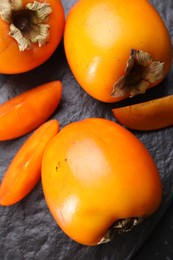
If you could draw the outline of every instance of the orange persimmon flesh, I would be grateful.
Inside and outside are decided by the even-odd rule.
[[[14,157],[9,166],[5,174],[0,187],[0,205],[7,206],[11,205],[16,203],[25,197],[36,185],[40,181],[41,175],[41,167],[42,157],[46,146],[51,139],[58,133],[59,129],[59,125],[58,121],[54,119],[55,120],[50,120],[42,125],[27,139]]]
[[[167,127],[173,125],[173,95],[172,95],[160,98],[137,104],[127,106],[118,108],[112,109],[112,111],[116,119],[123,125],[129,128],[129,129],[140,130],[155,130]]]
[[[36,87],[22,93],[0,105],[0,141],[8,140],[22,136],[32,131],[38,127],[46,121],[53,113],[56,109],[58,105],[62,95],[62,86],[61,82],[57,80],[58,81],[52,81]]]

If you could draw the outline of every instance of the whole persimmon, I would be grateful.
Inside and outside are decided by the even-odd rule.
[[[144,93],[147,89],[156,85],[166,76],[170,68],[172,60],[172,50],[170,37],[164,22],[159,14],[149,1],[145,0],[79,0],[70,11],[67,17],[64,36],[64,41],[65,51],[69,65],[75,77],[79,84],[88,94],[97,99],[106,102],[115,102],[140,93]]]
[[[10,1],[6,0],[1,2],[0,7],[0,73],[11,74],[19,73],[28,71],[44,63],[53,53],[61,41],[63,35],[65,22],[64,10],[60,0],[16,0]]]
[[[113,121],[99,118],[92,118],[72,123],[64,127],[47,145],[43,156],[42,165],[42,182],[44,194],[49,208],[58,225],[70,237],[81,244],[90,245],[95,245],[109,240],[109,236],[113,227],[125,231],[129,230],[143,219],[153,213],[159,206],[162,195],[162,187],[160,177],[156,166],[153,159],[145,147],[132,133]]]

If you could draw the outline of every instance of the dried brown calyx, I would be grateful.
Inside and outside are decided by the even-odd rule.
[[[44,45],[48,41],[49,33],[49,25],[46,23],[49,16],[52,11],[51,6],[45,2],[41,3],[37,1],[30,3],[26,4],[26,6],[23,6],[23,1],[19,0],[0,0],[0,15],[3,20],[9,24],[9,34],[17,41],[20,51],[24,51],[31,48],[32,43],[36,44],[40,47]]]
[[[126,72],[125,70],[125,75],[123,76],[114,84],[113,89],[112,96],[115,97],[122,97],[127,95],[127,94],[131,97],[136,96],[134,95],[145,93],[145,91],[149,88],[150,84],[154,83],[159,80],[163,78],[164,72],[164,62],[157,61],[153,61],[152,56],[148,53],[141,50],[137,50],[133,49],[131,51],[130,57],[127,63]]]
[[[115,230],[119,232],[120,233],[122,233],[130,231],[136,226],[140,223],[141,223],[144,218],[145,217],[133,217],[131,218],[121,219],[116,221],[108,231],[107,231],[98,244],[101,244],[106,243],[112,240],[114,236],[114,232]]]

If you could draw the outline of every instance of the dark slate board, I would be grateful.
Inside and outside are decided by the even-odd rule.
[[[162,236],[163,228],[159,230],[159,225],[163,225],[164,221],[160,222],[170,206],[173,202],[173,165],[172,161],[173,155],[173,127],[157,131],[145,132],[132,131],[146,146],[152,155],[156,163],[160,173],[163,185],[163,200],[160,208],[154,215],[147,219],[136,228],[129,233],[121,235],[117,234],[114,240],[110,243],[94,247],[88,247],[77,244],[66,236],[60,229],[55,222],[48,209],[44,199],[41,183],[23,200],[15,205],[10,207],[0,207],[0,260],[14,260],[47,259],[52,260],[56,259],[61,260],[75,259],[76,260],[84,259],[97,260],[125,260],[132,259],[135,253],[138,252],[135,260],[154,259],[154,256],[148,259],[147,254],[151,256],[150,251],[145,248],[141,249],[141,247],[148,239],[153,230],[157,229],[153,239]],[[18,75],[0,75],[0,103],[26,90],[48,81],[59,79],[63,82],[63,96],[59,106],[56,112],[52,117],[58,119],[61,125],[61,128],[71,122],[79,120],[88,117],[101,117],[115,120],[111,112],[112,105],[105,104],[101,102],[94,100],[81,89],[75,80],[67,64],[64,53],[63,46],[62,42],[53,55],[46,63],[32,71]],[[138,102],[170,94],[173,94],[173,65],[165,80],[156,88],[149,90],[145,95],[136,97],[132,100],[127,100],[114,106],[127,104],[133,102]],[[10,141],[0,142],[0,179],[1,179],[11,160],[19,148],[29,135]],[[173,41],[173,4],[172,0],[163,1],[157,0],[151,0],[153,4],[160,13],[166,24],[170,32]],[[75,1],[62,0],[67,14],[71,6]],[[171,255],[162,255],[162,259],[171,259]],[[155,252],[161,252],[162,247],[158,247]],[[157,248],[157,240],[152,246]],[[149,248],[153,253],[153,247]],[[164,241],[157,239],[161,242]]]

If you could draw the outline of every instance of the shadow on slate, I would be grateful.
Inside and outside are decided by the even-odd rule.
[[[117,234],[112,242],[103,245],[92,247],[83,246],[74,242],[65,235],[60,229],[55,222],[47,207],[42,190],[41,183],[25,198],[20,202],[13,206],[9,207],[0,207],[0,260],[28,260],[32,259],[45,260],[66,260],[70,259],[79,260],[125,260],[132,259],[137,252],[136,260],[140,260],[140,253],[141,247],[151,234],[158,225],[173,201],[173,166],[172,162],[173,154],[173,127],[158,131],[144,132],[133,131],[134,134],[143,142],[150,152],[156,163],[160,173],[163,185],[163,200],[161,206],[157,212],[129,233],[121,235]],[[63,48],[63,41],[48,61],[39,67],[29,72],[18,75],[0,75],[0,103],[16,95],[45,82],[58,79],[62,81],[63,85],[63,97],[57,110],[52,117],[58,119],[62,127],[72,122],[91,117],[102,117],[116,121],[111,112],[112,105],[103,103],[95,100],[86,94],[79,86],[73,76],[67,64]],[[19,148],[29,135],[10,141],[0,142],[0,178],[1,180],[11,160]],[[173,43],[173,7],[172,0],[163,1],[157,0],[150,1],[160,13],[170,31]],[[166,78],[158,88],[157,95],[167,95],[173,93],[173,67]],[[144,96],[135,98],[137,103],[144,99],[155,98],[155,92],[153,88],[147,92]],[[64,6],[67,14],[72,5],[75,1],[71,1],[61,0]],[[128,99],[123,104],[129,103]]]

